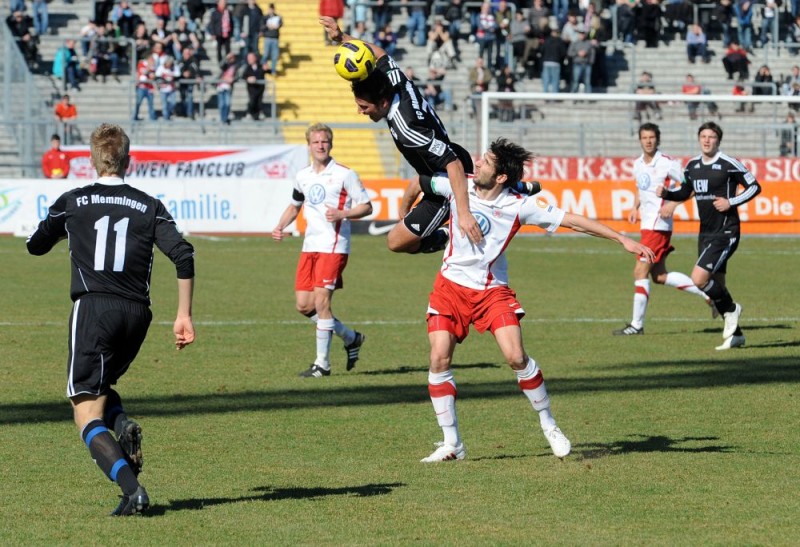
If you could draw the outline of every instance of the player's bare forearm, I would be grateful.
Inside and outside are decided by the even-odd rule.
[[[299,214],[300,208],[292,204],[290,204],[282,214],[277,225],[273,230],[272,235],[273,240],[277,241],[281,241],[283,237],[283,230],[292,222],[296,219]]]
[[[483,237],[480,227],[469,209],[469,202],[467,190],[467,184],[465,172],[462,164],[460,160],[455,160],[447,164],[447,171],[454,198],[456,209],[458,213],[458,224],[462,235],[466,235],[472,243],[479,243]]]
[[[606,225],[595,220],[579,215],[572,213],[566,213],[561,225],[574,231],[608,239],[620,243],[629,252],[643,256],[652,262],[655,258],[651,249],[620,234]]]
[[[321,16],[319,19],[319,23],[323,26],[330,40],[335,43],[339,43],[349,41],[354,37],[346,33],[341,30],[337,22],[333,17]],[[386,51],[376,44],[368,42],[362,38],[361,40],[367,44],[373,52],[376,59],[386,55]]]
[[[371,202],[360,204],[350,209],[337,209],[328,207],[326,211],[326,220],[330,222],[336,222],[345,219],[359,219],[371,214],[373,210]]]
[[[660,217],[664,219],[669,219],[673,217],[675,210],[678,205],[678,202],[666,202],[662,204],[659,213]]]
[[[399,207],[399,216],[401,219],[406,216],[422,191],[420,186],[419,175],[411,178],[402,198]]]
[[[173,330],[175,337],[175,345],[178,350],[182,349],[193,342],[195,338],[195,333],[192,320],[192,310],[194,279],[191,278],[187,279],[178,279],[178,305],[177,316],[174,325]]]

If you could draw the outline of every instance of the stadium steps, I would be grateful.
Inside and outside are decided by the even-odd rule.
[[[282,122],[294,122],[303,121],[333,124],[363,124],[366,118],[357,113],[347,82],[337,76],[332,66],[333,46],[325,46],[323,29],[318,22],[318,12],[319,4],[317,0],[297,0],[290,3],[286,2],[276,5],[284,20],[281,35],[281,64],[276,82],[278,102],[278,114]],[[337,130],[333,155],[340,162],[356,170],[362,178],[384,178],[389,168],[397,163],[396,153],[377,142],[381,140],[373,129],[357,129]],[[284,134],[287,143],[305,144],[305,124],[295,125],[284,126]]]
[[[12,124],[0,123],[0,179],[7,179],[22,178],[25,174],[22,164],[23,160],[20,153],[18,141]],[[0,109],[4,110],[8,106],[11,112],[20,112],[24,110],[25,94],[24,86],[12,80],[10,97],[5,98],[10,103],[4,103]],[[7,71],[13,71],[12,67],[0,63],[0,82],[6,82]],[[5,58],[5,41],[0,39],[0,58]],[[38,165],[39,157],[34,157],[32,162]],[[0,195],[0,210],[3,204],[3,199]],[[16,75],[8,74],[16,81]],[[5,24],[4,20],[0,24]]]
[[[118,123],[131,132],[135,144],[187,145],[186,132],[192,133],[192,144],[208,145],[221,144],[260,144],[284,141],[279,128],[277,136],[273,127],[261,126],[245,117],[247,101],[247,94],[243,82],[235,85],[232,100],[232,117],[238,121],[227,127],[218,126],[214,123],[218,118],[215,89],[210,85],[203,105],[205,112],[204,120],[211,123],[213,127],[202,129],[196,124],[179,118],[167,123],[160,118],[157,122],[144,121],[132,127],[130,122],[135,104],[132,77],[127,73],[121,73],[119,84],[109,77],[106,82],[89,80],[82,84],[80,92],[69,91],[72,101],[78,107],[80,131],[86,141],[93,127],[104,121]],[[43,37],[40,49],[42,60],[42,74],[37,75],[37,87],[47,99],[48,107],[52,108],[63,92],[63,82],[50,75],[52,60],[57,50],[67,38],[79,38],[80,30],[93,15],[91,2],[76,2],[68,5],[53,1],[49,6],[51,28],[58,34]],[[213,40],[206,40],[205,46],[212,59],[201,60],[201,69],[208,79],[215,79],[219,72],[216,62],[216,48]],[[155,18],[149,4],[133,3],[133,9],[144,21],[149,30],[155,26]],[[160,96],[154,99],[156,111],[160,113]],[[80,43],[75,47],[80,54]],[[264,9],[268,2],[261,2]],[[194,100],[199,101],[198,91]],[[141,107],[146,111],[146,104]],[[129,68],[123,64],[122,69]]]

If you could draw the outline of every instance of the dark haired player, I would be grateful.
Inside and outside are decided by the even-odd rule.
[[[469,204],[483,231],[484,243],[478,247],[458,238],[451,238],[444,253],[443,263],[430,295],[427,313],[427,327],[430,346],[429,393],[438,423],[444,434],[433,453],[420,461],[428,463],[465,459],[466,450],[459,431],[456,410],[457,389],[451,366],[455,346],[467,337],[471,324],[478,332],[491,331],[506,361],[515,373],[519,387],[538,414],[542,431],[556,457],[563,458],[569,454],[572,444],[559,428],[550,410],[550,402],[541,371],[535,360],[525,352],[521,335],[520,320],[525,313],[508,284],[508,267],[505,250],[522,225],[535,225],[551,233],[561,227],[618,242],[628,251],[652,262],[655,254],[648,247],[616,232],[600,222],[575,214],[565,212],[541,199],[520,195],[514,188],[532,154],[520,146],[501,138],[493,142],[482,158],[476,162],[476,173],[468,181]],[[443,176],[419,177],[423,190],[454,200],[454,193],[451,182]],[[457,218],[458,210],[451,212]]]
[[[67,394],[72,404],[75,422],[92,458],[106,475],[120,486],[123,496],[112,516],[125,516],[142,512],[149,507],[148,494],[137,478],[143,464],[140,426],[126,415],[119,395],[112,387],[127,370],[143,343],[152,318],[149,292],[155,245],[175,264],[178,280],[178,309],[173,328],[177,348],[181,349],[194,341],[195,334],[191,316],[194,273],[193,247],[182,236],[161,201],[125,183],[123,178],[129,163],[130,139],[118,125],[102,124],[91,135],[91,161],[98,174],[96,183],[63,193],[49,209],[48,215],[28,239],[27,248],[32,255],[45,255],[62,239],[68,238],[71,267],[71,297],[74,303],[69,321],[69,351],[67,367]]]
[[[685,201],[694,194],[700,219],[698,246],[699,257],[691,274],[692,282],[710,298],[724,319],[723,343],[715,349],[722,350],[744,346],[745,338],[738,323],[743,307],[734,301],[726,286],[726,275],[727,263],[736,251],[740,238],[740,222],[737,207],[751,200],[762,190],[754,176],[741,162],[723,153],[719,149],[723,134],[721,127],[713,122],[706,122],[699,127],[698,136],[701,153],[688,161],[684,174],[684,182],[678,190],[670,190],[663,187],[657,188],[657,195],[667,200]],[[741,193],[736,193],[740,185],[744,188]]]
[[[369,43],[377,61],[375,69],[365,80],[352,82],[352,89],[359,113],[366,115],[375,122],[385,119],[398,149],[417,174],[429,176],[446,173],[453,186],[455,207],[459,210],[458,229],[475,244],[483,240],[480,229],[468,206],[466,173],[474,170],[469,152],[450,140],[444,125],[433,109],[391,56],[378,46]],[[412,253],[437,251],[443,249],[449,238],[448,231],[439,228],[449,219],[449,203],[440,196],[425,194],[420,202],[388,233],[387,244],[391,251]],[[320,23],[334,43],[352,40],[351,36],[342,32],[334,18],[320,17]],[[521,188],[530,194],[538,191],[538,184],[527,183]],[[411,202],[415,197],[406,195],[403,202]]]

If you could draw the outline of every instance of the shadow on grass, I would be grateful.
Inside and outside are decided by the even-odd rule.
[[[713,353],[713,358],[707,356],[694,360],[674,361],[670,360],[602,367],[602,370],[616,369],[630,372],[621,375],[562,378],[545,374],[550,392],[555,395],[592,393],[724,387],[779,383],[800,383],[800,369],[795,356],[767,357],[749,352],[747,347],[731,352]],[[430,403],[425,378],[412,383],[378,386],[329,386],[325,378],[302,382],[304,389],[247,391],[231,393],[202,393],[187,395],[176,394],[137,398],[125,398],[126,407],[133,416],[167,416],[189,414],[199,415],[241,412],[408,403]],[[60,421],[72,421],[71,411],[64,401],[0,404],[0,424]],[[459,398],[463,400],[520,397],[519,389],[511,374],[507,374],[501,382],[459,382]]]
[[[794,326],[787,324],[773,324],[769,325],[761,324],[743,324],[742,328],[745,334],[750,331],[769,330],[794,330]],[[710,327],[696,330],[697,333],[706,333],[719,335],[722,331],[721,325],[716,327]]]
[[[201,510],[206,507],[227,504],[258,501],[300,500],[313,500],[330,496],[342,496],[365,497],[390,494],[396,488],[406,485],[403,483],[391,483],[387,484],[368,484],[361,486],[332,488],[320,487],[306,488],[302,487],[288,488],[257,487],[252,489],[256,494],[237,497],[223,498],[194,498],[182,500],[170,500],[169,505],[153,505],[144,516],[162,516],[168,512],[188,510]]]
[[[374,376],[385,375],[396,375],[412,373],[428,373],[428,366],[401,366],[395,368],[380,370],[365,371],[357,374]],[[481,369],[504,368],[500,365],[495,363],[475,363],[473,364],[453,364],[452,367],[455,371],[469,369]]]
[[[583,444],[573,447],[573,453],[587,459],[634,453],[671,452],[694,453],[729,453],[734,451],[734,447],[716,444],[704,444],[700,446],[687,446],[687,443],[709,443],[713,441],[719,441],[719,437],[694,437],[672,438],[665,436],[632,435],[636,440],[622,440],[609,443],[595,443]]]

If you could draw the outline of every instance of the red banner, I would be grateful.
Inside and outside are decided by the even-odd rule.
[[[543,186],[542,197],[566,211],[583,215],[605,222],[617,231],[638,232],[638,224],[627,223],[627,213],[633,205],[636,195],[632,172],[634,158],[562,158],[546,157],[537,159],[526,170],[525,179],[541,181]],[[753,200],[739,209],[744,233],[761,234],[800,234],[800,158],[753,158],[741,160],[761,183],[762,193]],[[374,212],[369,221],[397,221],[399,203],[407,183],[401,179],[364,180],[373,202]],[[674,227],[675,233],[697,233],[698,227],[696,206],[693,199],[677,206]],[[679,158],[683,164],[689,158]],[[537,231],[526,227],[524,231]]]

